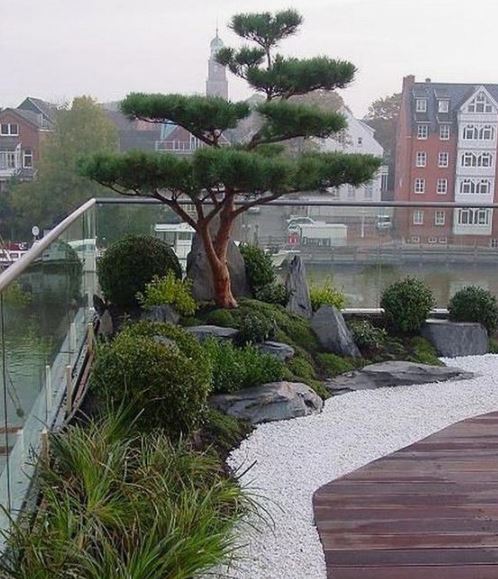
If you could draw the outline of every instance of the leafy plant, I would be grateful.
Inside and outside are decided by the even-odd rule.
[[[285,285],[282,283],[273,282],[262,287],[255,292],[255,297],[257,300],[272,304],[276,304],[285,307],[289,300],[290,294]]]
[[[209,312],[205,319],[206,323],[223,327],[237,327],[237,323],[231,310],[222,309],[218,309],[213,311]]]
[[[375,327],[369,320],[352,320],[348,325],[356,344],[362,351],[376,351],[382,349],[387,339],[387,332],[382,328]]]
[[[435,347],[426,339],[419,336],[415,336],[410,339],[406,347],[407,347],[408,355],[404,357],[409,361],[418,362],[424,364],[440,366],[444,365],[440,360],[437,354]]]
[[[275,333],[275,320],[271,317],[262,315],[261,313],[254,311],[247,311],[240,319],[238,325],[239,331],[238,340],[240,344],[256,344],[271,339]]]
[[[137,300],[144,308],[148,308],[152,306],[167,304],[172,305],[179,314],[183,316],[193,316],[197,309],[197,305],[191,293],[192,281],[187,278],[183,280],[177,278],[173,271],[169,271],[164,277],[154,276],[151,282],[146,284],[144,292],[138,292],[136,296]]]
[[[124,308],[137,305],[137,294],[145,291],[146,285],[152,281],[155,276],[164,276],[170,271],[177,278],[181,278],[181,266],[173,250],[164,242],[151,236],[143,235],[129,236],[111,245],[98,262],[97,267],[100,286],[107,300],[120,307]]]
[[[256,348],[250,345],[243,348],[238,348],[229,342],[225,342],[214,339],[207,339],[203,344],[211,362],[213,374],[213,387],[215,392],[222,393],[230,393],[241,389],[281,380],[283,378],[284,366],[282,362],[273,356],[261,352]]]
[[[275,270],[271,256],[262,249],[255,245],[248,244],[240,245],[240,250],[243,257],[247,276],[251,289],[255,292],[266,286],[274,283],[276,277]]]
[[[396,332],[403,334],[413,334],[419,331],[429,314],[435,303],[431,290],[422,281],[412,277],[408,277],[396,282],[384,290],[381,299],[381,306],[384,310],[384,316],[388,325]]]
[[[32,303],[32,294],[24,289],[18,281],[13,281],[3,292],[3,296],[4,304],[13,308],[24,308]]]
[[[313,311],[317,311],[323,305],[333,306],[339,309],[345,308],[346,300],[345,295],[333,286],[331,278],[327,277],[321,284],[310,284],[310,297],[312,309]]]
[[[11,551],[0,563],[4,576],[46,579],[61,577],[83,577],[90,579],[129,577],[173,577],[177,579],[205,575],[214,565],[229,561],[236,549],[235,527],[249,510],[254,510],[254,504],[233,478],[227,477],[213,453],[193,452],[186,443],[173,444],[162,434],[135,435],[127,412],[120,411],[83,425],[71,426],[60,434],[52,435],[50,440],[51,458],[42,464],[39,480],[42,500],[33,525],[28,524],[27,516],[14,526],[10,539]]]
[[[331,378],[346,372],[354,370],[355,366],[350,359],[340,357],[340,356],[330,353],[319,353],[317,358],[323,370],[324,374]]]
[[[303,380],[316,379],[316,375],[315,370],[312,364],[308,360],[298,355],[292,358],[287,362],[287,366],[294,376],[303,379]]]
[[[480,287],[474,286],[468,286],[457,292],[451,299],[448,305],[449,316],[452,321],[461,322],[474,322],[482,324],[490,334],[494,332],[498,325],[498,306],[496,298],[488,291]]]
[[[168,324],[161,324],[150,322],[139,322],[124,329],[111,344],[104,344],[99,348],[92,376],[92,387],[96,393],[119,404],[130,405],[140,417],[140,424],[148,428],[160,426],[172,436],[190,433],[200,425],[205,413],[207,396],[210,390],[211,372],[209,362],[202,349],[193,336],[182,329]]]

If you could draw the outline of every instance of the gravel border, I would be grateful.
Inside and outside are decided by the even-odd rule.
[[[463,381],[379,389],[341,395],[327,401],[321,415],[260,425],[229,457],[228,462],[233,468],[243,470],[253,463],[253,467],[242,478],[242,483],[254,493],[263,497],[262,502],[274,521],[272,526],[255,522],[259,527],[257,533],[250,525],[242,531],[242,544],[236,563],[218,575],[246,579],[326,579],[326,573],[322,547],[313,521],[312,495],[319,487],[376,459],[413,443],[451,424],[472,416],[498,410],[498,354],[442,360],[448,364],[479,374],[475,378]]]

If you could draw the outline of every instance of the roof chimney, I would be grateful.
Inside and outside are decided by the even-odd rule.
[[[431,83],[431,78],[426,78],[425,81],[427,83]]]

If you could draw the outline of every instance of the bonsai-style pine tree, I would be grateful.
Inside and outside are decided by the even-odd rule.
[[[248,142],[232,146],[222,145],[220,141],[225,130],[234,128],[252,112],[245,102],[227,102],[221,98],[213,97],[132,93],[121,104],[122,111],[130,117],[156,123],[173,123],[186,129],[205,145],[187,159],[164,153],[131,152],[124,154],[98,154],[82,163],[83,174],[123,195],[152,197],[163,203],[191,225],[201,238],[212,273],[217,305],[226,308],[236,307],[237,303],[232,293],[227,258],[227,251],[234,222],[239,215],[253,206],[266,204],[287,194],[350,184],[357,186],[370,180],[381,163],[374,156],[338,153],[308,153],[296,158],[286,154],[282,143],[298,137],[311,138],[325,138],[347,127],[345,118],[340,114],[293,101],[291,97],[308,94],[314,91],[344,88],[353,80],[356,70],[351,63],[322,56],[308,59],[287,58],[275,51],[282,40],[296,33],[303,19],[295,10],[284,10],[273,15],[269,13],[240,14],[233,17],[229,27],[238,35],[251,43],[238,49],[224,48],[217,53],[217,60],[234,74],[245,79],[252,88],[267,98],[255,107],[262,120],[261,126]],[[195,217],[187,213],[182,205],[182,199],[195,207]]]

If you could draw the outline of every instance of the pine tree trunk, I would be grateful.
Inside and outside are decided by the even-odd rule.
[[[232,293],[230,275],[227,262],[227,253],[229,238],[230,226],[228,230],[228,238],[224,235],[222,240],[217,243],[215,248],[208,225],[200,227],[200,233],[210,267],[212,276],[215,295],[215,302],[219,307],[231,309],[237,307],[237,303]],[[220,223],[220,230],[224,224]]]

